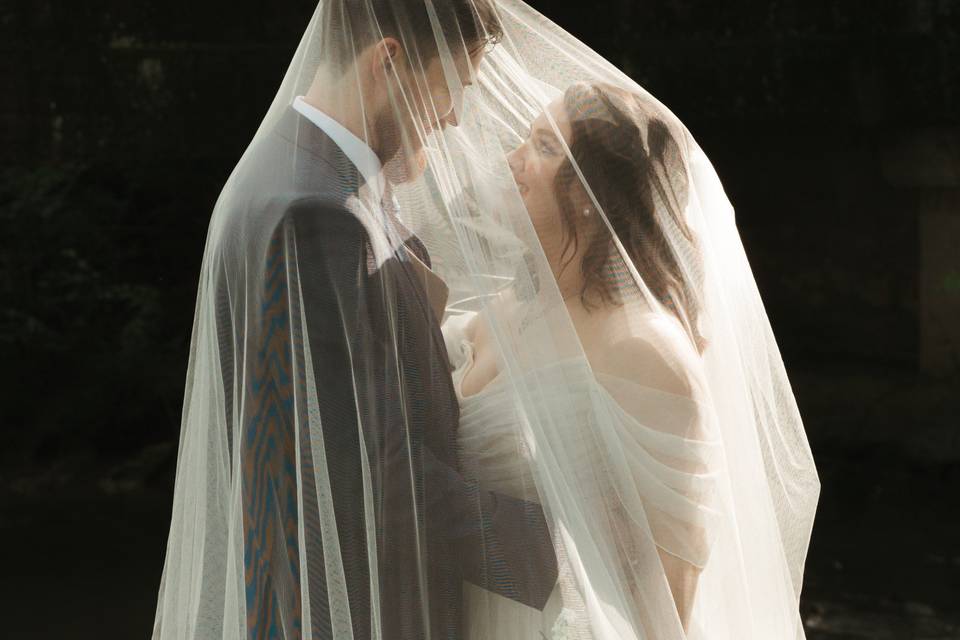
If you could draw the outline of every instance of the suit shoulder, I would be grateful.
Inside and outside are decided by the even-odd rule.
[[[306,238],[326,244],[339,243],[354,244],[367,241],[367,232],[363,224],[357,217],[341,200],[320,196],[306,196],[291,201],[286,207],[281,219],[281,226],[291,226],[298,238]]]

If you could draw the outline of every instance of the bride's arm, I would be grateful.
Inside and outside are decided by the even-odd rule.
[[[622,503],[615,499],[607,499],[607,508],[614,530],[618,557],[630,591],[630,595],[636,603],[641,604],[645,602],[649,594],[645,594],[640,581],[633,579],[635,572],[650,569],[638,566],[636,559],[640,554],[638,547],[639,542],[634,531],[634,526]],[[670,589],[680,622],[685,632],[689,630],[690,615],[702,569],[674,555],[658,546],[657,550],[659,559]]]
[[[669,553],[658,547],[658,553],[665,572],[684,631],[688,631],[689,620],[693,602],[697,588],[701,569]]]
[[[702,558],[707,554],[708,532],[690,523],[671,521],[672,531],[682,531],[682,539],[665,541],[660,533],[667,530],[662,519],[669,517],[647,500],[649,476],[634,468],[629,470],[643,505],[643,512],[638,516],[647,520],[646,527],[636,525],[637,515],[630,515],[617,490],[605,492],[606,509],[613,529],[617,553],[634,601],[641,603],[650,595],[642,593],[641,581],[633,578],[637,571],[649,571],[650,567],[638,567],[636,563],[641,554],[639,546],[650,542],[643,531],[652,531],[661,567],[669,585],[679,619],[685,631],[688,627],[702,568],[667,549],[696,551]],[[596,371],[607,374],[598,377],[621,407],[641,425],[693,441],[705,439],[705,434],[697,429],[701,421],[691,418],[676,420],[686,428],[682,433],[675,432],[675,427],[660,424],[659,420],[646,415],[663,414],[663,406],[649,406],[660,395],[664,398],[692,399],[696,394],[695,376],[684,366],[684,359],[662,345],[656,345],[645,339],[630,339],[620,342],[592,362]],[[710,471],[705,463],[694,456],[684,459],[654,454],[658,461],[675,471],[693,475]],[[651,400],[638,402],[637,395],[628,393],[630,388],[648,390]],[[622,443],[625,451],[633,447],[643,447],[642,438]],[[675,491],[678,502],[683,503],[683,491]],[[611,383],[614,379],[623,381],[623,385]]]

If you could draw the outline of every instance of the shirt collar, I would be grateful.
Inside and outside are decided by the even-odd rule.
[[[294,109],[318,127],[331,138],[357,168],[379,201],[383,198],[385,185],[382,173],[382,165],[377,155],[366,143],[330,116],[305,101],[302,96],[297,96],[292,105]]]

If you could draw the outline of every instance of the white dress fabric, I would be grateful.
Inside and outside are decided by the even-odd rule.
[[[606,445],[590,429],[598,403],[619,416],[618,445],[629,454],[632,478],[637,484],[657,546],[702,568],[707,564],[711,537],[716,534],[716,511],[711,508],[718,442],[685,437],[679,434],[702,430],[702,413],[692,399],[634,384],[628,380],[594,372],[583,358],[568,358],[526,379],[521,384],[536,385],[531,394],[546,406],[562,397],[578,409],[561,426],[564,430],[556,440],[582,456],[582,465],[573,456],[574,467],[568,470],[581,487],[588,483],[595,488],[596,517],[609,516],[615,500],[604,500],[613,489],[610,477],[585,477],[603,466]],[[461,409],[458,443],[463,471],[494,491],[517,497],[531,496],[536,487],[533,466],[536,453],[521,435],[522,411],[517,408],[509,385],[499,373],[478,392],[464,396],[463,383],[475,363],[476,347],[465,331],[475,312],[450,316],[443,325],[443,334],[453,369],[454,386]],[[594,637],[579,612],[584,609],[566,556],[569,545],[558,544],[559,580],[542,612],[467,582],[464,586],[465,640],[518,640],[537,639],[562,640]],[[630,415],[614,396],[635,398],[645,415]],[[695,620],[686,637],[700,638]],[[629,548],[624,544],[619,550],[628,556]],[[632,558],[624,556],[621,561],[628,565]]]
[[[462,390],[463,379],[472,367],[475,354],[474,345],[465,336],[465,326],[475,314],[469,313],[452,317],[443,325],[443,333],[453,368],[454,387],[461,407],[461,414],[458,439],[463,467],[466,472],[498,492],[519,497],[530,495],[533,479],[528,453],[515,427],[516,413],[505,386],[494,380],[478,393],[465,397]],[[500,638],[504,640],[551,637],[551,627],[558,617],[562,606],[559,585],[554,589],[543,612],[490,592],[469,582],[464,582],[465,640],[476,640]]]

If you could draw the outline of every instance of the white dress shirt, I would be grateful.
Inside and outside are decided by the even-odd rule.
[[[375,152],[360,138],[330,116],[305,101],[302,96],[297,96],[291,106],[318,127],[332,139],[361,173],[378,203],[382,200],[385,186],[381,163]]]
[[[308,119],[328,135],[362,174],[377,202],[383,206],[385,179],[382,174],[382,165],[378,157],[366,143],[334,119],[306,102],[301,95],[294,99],[292,107],[299,113]],[[411,251],[405,247],[411,265],[422,280],[422,285],[438,322],[442,321],[449,291],[446,283]],[[400,205],[396,198],[391,192],[391,204],[395,217]]]

